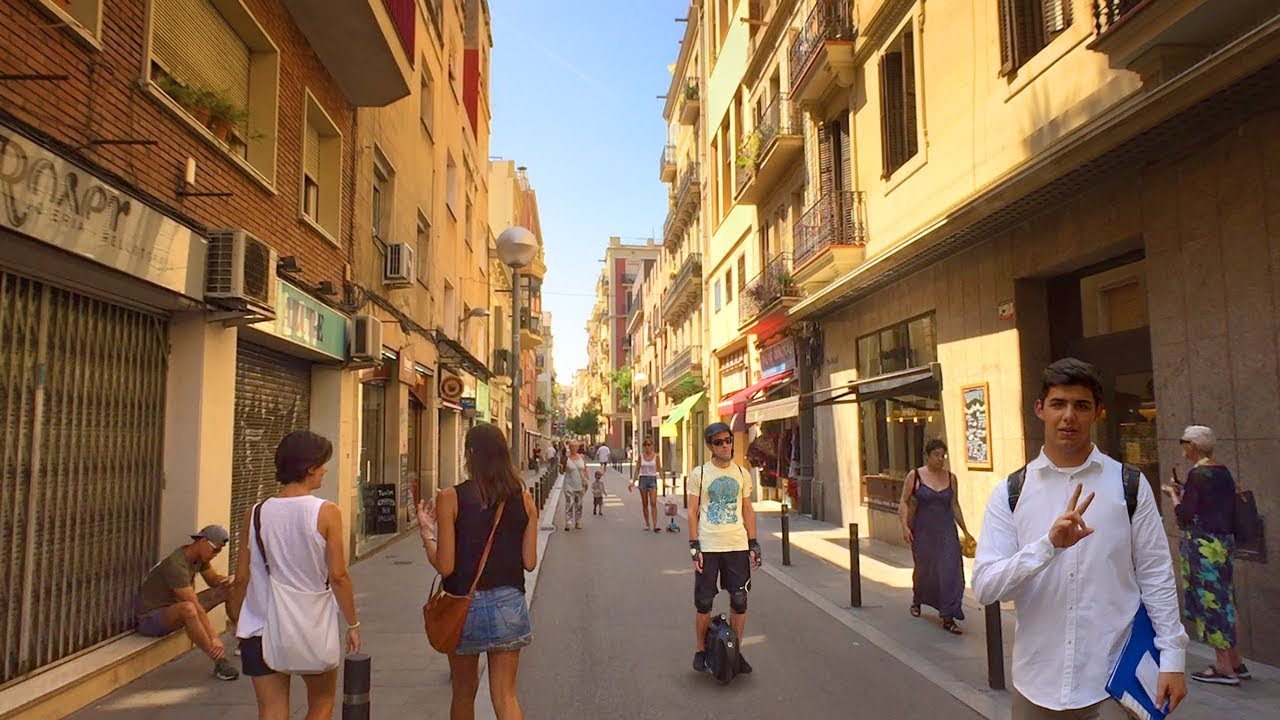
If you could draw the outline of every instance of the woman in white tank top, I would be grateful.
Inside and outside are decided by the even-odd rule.
[[[655,451],[652,438],[646,437],[643,441],[641,454],[635,468],[632,482],[628,487],[629,492],[637,483],[640,488],[642,512],[645,522],[645,531],[651,530],[656,533],[661,531],[656,505],[657,486],[660,475],[659,467],[660,461]]]
[[[282,486],[275,495],[263,501],[258,511],[262,546],[266,551],[272,578],[299,589],[320,592],[329,587],[333,595],[332,612],[341,612],[346,622],[346,652],[358,652],[360,641],[353,584],[347,569],[340,511],[336,505],[311,494],[321,486],[332,451],[330,440],[309,431],[294,431],[281,441],[275,453],[276,477]],[[284,720],[289,717],[290,675],[274,672],[263,660],[262,635],[266,620],[269,585],[266,566],[255,535],[259,530],[251,508],[242,527],[232,603],[241,606],[237,628],[244,674],[252,678],[261,720]],[[338,668],[325,673],[302,676],[307,687],[308,720],[331,719],[335,702]]]

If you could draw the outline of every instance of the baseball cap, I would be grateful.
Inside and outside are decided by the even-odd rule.
[[[191,535],[192,540],[204,539],[209,541],[215,549],[220,549],[229,541],[229,532],[222,525],[213,524],[205,527],[195,534]]]

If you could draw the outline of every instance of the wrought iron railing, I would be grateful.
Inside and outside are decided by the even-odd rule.
[[[832,40],[853,40],[857,33],[852,11],[852,3],[847,0],[819,0],[792,43],[789,54],[792,90],[805,77],[812,62],[825,42]]]
[[[678,105],[678,115],[682,117],[685,113],[685,109],[690,102],[700,102],[700,81],[696,75],[691,75],[686,78],[684,85],[680,90],[680,97]]]
[[[799,297],[799,288],[792,275],[792,258],[790,253],[780,253],[768,262],[763,271],[744,286],[739,298],[739,321],[741,326],[757,318],[782,298]]]
[[[511,350],[504,348],[498,348],[493,351],[494,357],[492,371],[496,376],[503,377],[511,377],[512,367],[512,354]]]
[[[669,384],[679,380],[701,363],[701,351],[700,346],[690,345],[673,354],[664,368],[663,373],[664,384]]]
[[[676,186],[672,202],[672,206],[664,226],[664,241],[670,242],[673,232],[683,220],[687,213],[688,208],[686,206],[697,186],[699,173],[699,166],[696,162],[688,166]]]
[[[1151,3],[1150,0],[1093,0],[1093,11],[1096,34],[1100,36],[1106,33],[1114,26]]]
[[[660,156],[660,175],[665,176],[668,167],[673,167],[676,163],[675,145],[666,145],[663,149]]]
[[[702,269],[702,259],[700,253],[690,253],[684,260],[678,271],[672,278],[666,289],[666,293],[662,303],[662,312],[665,316],[670,309],[680,302],[688,285],[696,279],[700,282]]]
[[[799,109],[790,102],[787,94],[778,94],[763,112],[756,128],[739,144],[735,175],[736,185],[735,191],[739,194],[755,174],[760,163],[781,135],[800,135],[802,126]]]
[[[843,191],[825,195],[803,215],[794,227],[794,264],[799,268],[830,246],[865,246],[867,239],[867,229],[865,219],[865,194],[861,191]]]
[[[528,311],[523,311],[521,319],[521,329],[528,331],[534,335],[540,335],[542,327],[540,317]]]

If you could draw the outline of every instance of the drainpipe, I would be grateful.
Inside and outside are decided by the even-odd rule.
[[[814,501],[815,478],[814,473],[814,442],[815,410],[812,404],[814,385],[813,375],[816,358],[812,356],[817,348],[816,337],[816,325],[811,322],[804,322],[799,325],[800,332],[796,334],[796,369],[799,380],[799,462],[797,470],[797,480],[799,487],[800,511],[821,520],[824,514]]]

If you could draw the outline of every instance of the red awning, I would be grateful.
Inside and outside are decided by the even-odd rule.
[[[753,385],[732,394],[723,399],[718,406],[718,413],[723,416],[745,413],[746,406],[751,399],[759,393],[775,385],[790,379],[794,371],[789,369],[765,377]]]

